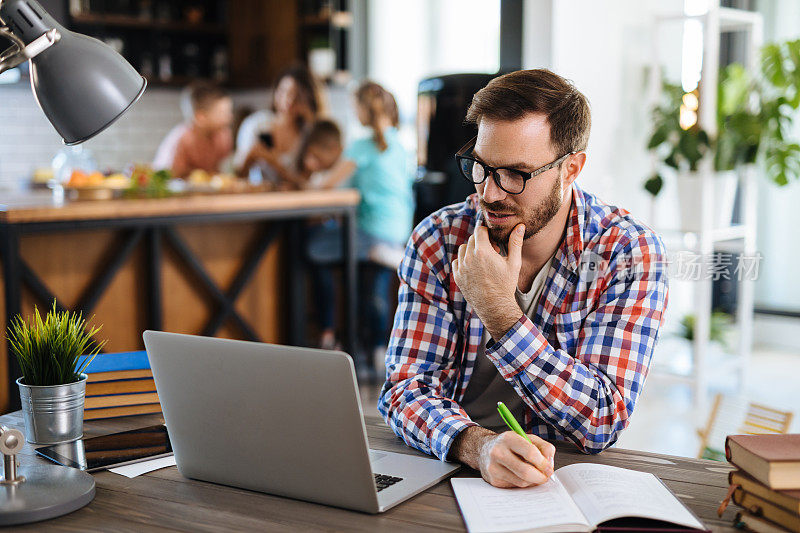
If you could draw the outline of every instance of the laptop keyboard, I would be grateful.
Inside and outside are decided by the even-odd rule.
[[[386,475],[379,474],[375,473],[374,476],[376,487],[378,492],[398,482],[403,480],[403,478]]]

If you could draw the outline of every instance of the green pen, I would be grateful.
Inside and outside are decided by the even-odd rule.
[[[503,402],[497,402],[497,408],[501,417],[510,429],[527,440],[532,444],[533,444],[529,436],[524,431],[516,419],[515,419],[510,411]],[[554,467],[554,463],[553,458],[550,458],[551,468]]]
[[[497,402],[497,408],[499,413],[501,417],[510,429],[527,440],[532,443],[531,439],[524,431],[518,422],[513,416],[509,409],[505,405],[503,402]]]

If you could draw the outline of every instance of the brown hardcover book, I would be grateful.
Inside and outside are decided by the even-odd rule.
[[[740,487],[735,489],[733,496],[733,501],[748,512],[756,516],[762,517],[794,532],[800,533],[800,515],[794,514],[759,497],[745,491]]]
[[[108,407],[128,406],[135,405],[142,405],[160,402],[157,393],[152,392],[150,393],[126,394],[111,395],[91,397],[86,397],[85,402],[85,408],[88,409]]]
[[[160,403],[155,403],[151,404],[92,409],[84,410],[84,420],[89,420],[137,415],[146,414],[161,413],[161,407]]]
[[[113,371],[93,373],[88,374],[87,384],[98,382],[129,379],[148,378],[153,378],[152,371],[149,369],[144,369],[140,370],[133,370]]]
[[[752,531],[756,533],[785,533],[786,529],[779,526],[761,517],[755,516],[746,512],[737,513],[736,520],[736,526],[740,528],[739,524],[742,524],[748,531]]]
[[[109,381],[105,382],[87,383],[86,388],[86,397],[113,394],[138,393],[143,392],[156,392],[155,384],[153,378],[147,379],[133,379]]]
[[[793,490],[777,491],[769,488],[745,473],[741,471],[733,471],[729,473],[729,483],[732,485],[737,485],[741,486],[743,490],[777,505],[795,514],[800,514],[800,490]]]
[[[780,490],[789,490],[800,489],[800,434],[769,434],[767,435],[731,435],[727,437],[725,446],[727,459],[733,464],[770,488]]]

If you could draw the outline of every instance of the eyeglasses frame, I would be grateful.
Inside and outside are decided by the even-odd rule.
[[[479,160],[474,157],[465,155],[467,151],[474,147],[478,136],[475,136],[457,151],[455,158],[461,173],[469,182],[477,185],[486,181],[487,177],[491,175],[496,185],[502,190],[509,194],[520,194],[524,191],[527,181],[559,165],[568,157],[579,152],[576,151],[570,152],[551,162],[530,172],[525,172],[517,169],[506,167],[492,167]],[[518,174],[523,180],[523,188],[518,192],[510,192],[501,185],[497,172],[500,170],[505,170]],[[469,160],[482,166],[484,170],[484,177],[481,181],[476,182],[470,177],[466,175],[461,165],[461,160]]]

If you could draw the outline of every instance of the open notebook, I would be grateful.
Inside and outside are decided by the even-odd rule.
[[[548,482],[540,486],[521,489],[499,489],[478,478],[452,478],[451,482],[469,533],[522,531],[575,532],[607,531],[676,530],[706,530],[703,525],[690,510],[685,507],[655,475],[599,464],[584,463],[569,465],[558,469]]]

